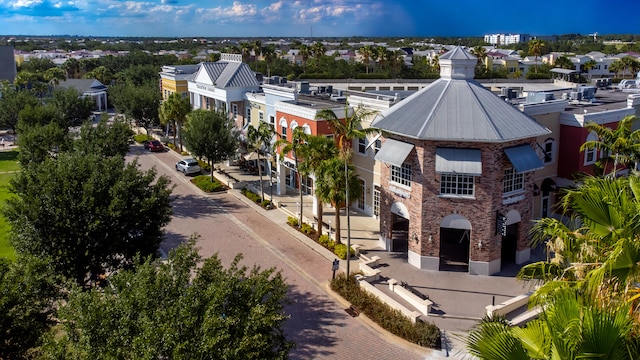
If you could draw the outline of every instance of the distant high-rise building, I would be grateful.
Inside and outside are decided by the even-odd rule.
[[[6,80],[12,83],[14,82],[17,74],[16,64],[13,50],[13,46],[0,46],[0,80]]]
[[[490,34],[484,36],[484,42],[494,45],[507,45],[516,43],[527,42],[533,38],[527,34]]]

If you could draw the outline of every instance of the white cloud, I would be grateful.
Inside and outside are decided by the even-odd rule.
[[[42,0],[19,0],[10,5],[14,8],[18,8],[33,7],[33,6],[42,4]]]

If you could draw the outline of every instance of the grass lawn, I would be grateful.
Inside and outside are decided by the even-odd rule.
[[[17,151],[12,151],[10,152],[0,152],[0,205],[3,205],[5,201],[10,195],[8,188],[9,179],[13,176],[13,173],[1,173],[4,172],[9,172],[18,171],[20,168],[17,162]],[[0,257],[6,257],[10,259],[15,259],[15,251],[9,244],[9,233],[10,229],[9,225],[2,215],[0,215]]]
[[[8,172],[19,171],[20,169],[17,158],[18,156],[18,151],[5,151],[0,153],[0,173],[4,172]]]

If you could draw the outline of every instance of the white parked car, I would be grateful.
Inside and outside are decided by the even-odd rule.
[[[192,158],[186,158],[188,159],[183,159],[177,162],[175,166],[176,170],[179,171],[183,172],[185,175],[197,173],[201,173],[201,168],[196,160]]]

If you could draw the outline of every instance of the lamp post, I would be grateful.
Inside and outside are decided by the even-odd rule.
[[[347,219],[347,245],[346,258],[347,280],[350,275],[350,225],[349,202],[349,191],[348,170],[348,166],[347,159],[345,156],[345,208]]]

